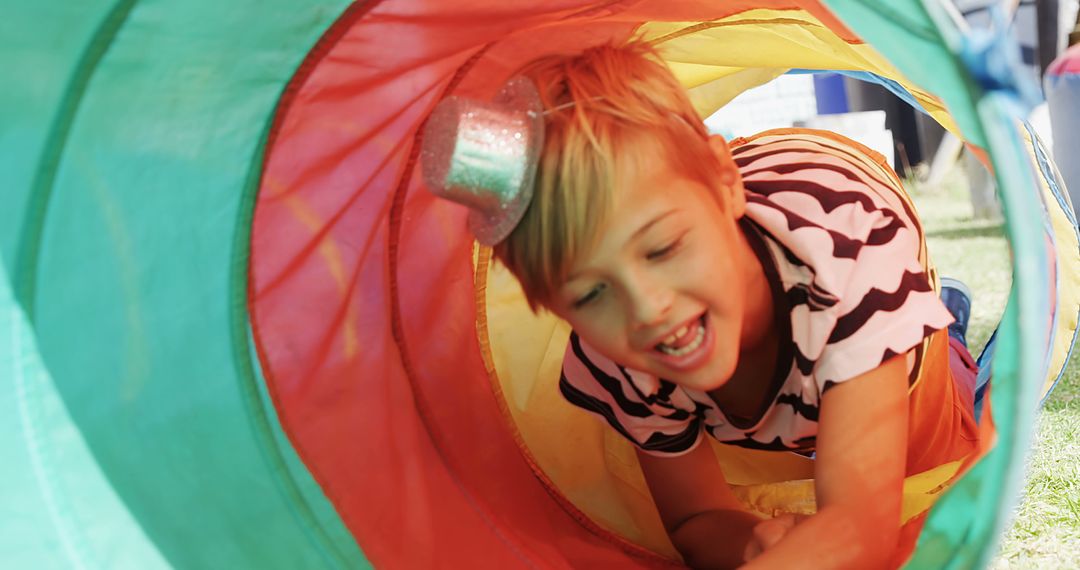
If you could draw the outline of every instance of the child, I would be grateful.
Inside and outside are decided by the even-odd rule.
[[[950,340],[944,330],[954,319],[934,291],[919,223],[895,176],[871,150],[831,133],[802,130],[774,131],[728,145],[721,137],[709,137],[682,88],[645,43],[597,48],[573,57],[548,57],[532,63],[521,72],[537,86],[542,109],[544,139],[529,203],[510,235],[495,245],[495,254],[520,281],[531,306],[550,310],[573,326],[559,388],[570,402],[601,417],[636,446],[645,478],[672,542],[692,567],[831,568],[896,567],[908,556],[922,520],[901,524],[901,493],[905,477],[969,457],[976,448],[977,431],[972,412],[974,366],[961,340]],[[704,431],[724,444],[814,455],[817,514],[807,517],[782,516],[765,521],[745,511],[729,488],[709,446],[701,445]]]

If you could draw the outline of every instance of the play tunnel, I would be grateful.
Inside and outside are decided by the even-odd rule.
[[[14,1],[0,21],[0,258],[0,484],[5,512],[0,527],[0,566],[16,568],[610,568],[679,566],[645,489],[632,449],[611,431],[561,400],[556,387],[566,325],[529,311],[512,279],[467,234],[463,208],[438,201],[423,189],[417,165],[422,124],[436,103],[450,94],[488,98],[516,67],[537,56],[639,37],[654,42],[705,117],[743,91],[790,71],[841,71],[884,85],[959,135],[993,165],[1013,255],[1013,288],[998,331],[979,363],[992,384],[993,416],[981,424],[996,435],[977,463],[905,485],[905,512],[929,514],[910,568],[977,568],[987,563],[1016,498],[1039,399],[1052,389],[1071,351],[1080,307],[1080,246],[1068,196],[1046,151],[1020,119],[1031,101],[1029,85],[1012,75],[1010,41],[988,33],[964,34],[948,4],[939,1],[655,0],[490,2],[464,0]],[[810,464],[788,454],[755,455],[716,447],[718,457],[749,508],[813,511]]]

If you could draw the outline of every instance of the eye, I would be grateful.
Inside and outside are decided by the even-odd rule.
[[[598,284],[590,289],[588,292],[574,300],[572,304],[574,309],[580,309],[595,299],[606,287],[604,284]]]
[[[646,254],[646,259],[651,260],[656,260],[665,258],[677,250],[682,243],[683,239],[683,235],[661,248],[650,251]]]

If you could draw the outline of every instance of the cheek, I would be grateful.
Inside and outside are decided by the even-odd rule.
[[[570,325],[585,342],[606,354],[617,352],[623,344],[623,335],[618,325],[618,316],[609,314],[604,311],[595,311],[587,316],[579,315],[567,320]]]
[[[738,346],[729,341],[722,344],[718,349],[718,356],[715,360],[715,368],[711,372],[713,378],[726,380],[730,378],[737,367],[739,357]]]
[[[682,268],[680,272],[694,277],[695,283],[695,288],[699,294],[709,299],[719,308],[725,308],[741,303],[741,296],[736,297],[741,288],[743,280],[731,259],[724,255],[718,255],[715,251],[710,251],[694,260],[691,267]]]

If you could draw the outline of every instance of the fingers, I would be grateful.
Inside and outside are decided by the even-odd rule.
[[[795,526],[803,517],[790,514],[783,514],[756,524],[753,530],[753,537],[744,551],[744,560],[748,562],[781,541],[789,530]]]
[[[794,525],[778,518],[765,521],[759,523],[754,527],[753,534],[756,541],[760,544],[763,551],[771,547],[781,540],[786,533]]]
[[[744,562],[748,562],[760,555],[763,551],[762,546],[756,538],[752,538],[747,545],[744,551]]]

